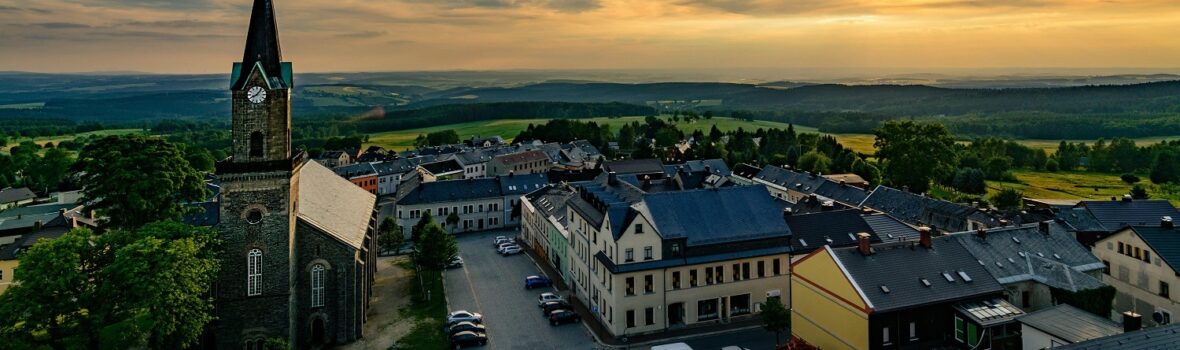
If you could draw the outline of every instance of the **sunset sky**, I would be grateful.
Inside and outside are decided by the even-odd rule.
[[[294,61],[299,72],[533,69],[697,69],[841,67],[864,70],[926,70],[976,68],[1143,68],[1173,71],[1180,66],[1180,1],[936,0],[904,1],[798,0],[276,0],[285,59]],[[0,0],[0,70],[59,72],[102,71],[136,71],[178,73],[226,73],[231,61],[240,60],[251,0]]]

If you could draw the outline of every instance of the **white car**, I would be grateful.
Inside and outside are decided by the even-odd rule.
[[[514,239],[506,237],[507,236],[497,236],[494,240],[493,246],[498,246],[505,243],[514,243]]]
[[[449,313],[447,317],[447,326],[452,325],[461,322],[470,322],[478,324],[482,324],[482,315],[478,313],[471,312],[464,310],[460,310]]]
[[[541,307],[547,302],[555,301],[560,302],[564,302],[564,299],[560,296],[550,292],[546,292],[541,294],[538,298],[538,306]]]
[[[455,268],[462,267],[464,263],[463,259],[459,256],[455,256],[447,265],[446,267],[449,268]]]
[[[516,246],[518,245],[512,242],[507,242],[509,243],[503,243],[497,246],[497,250],[498,252],[502,252],[505,248],[510,247]]]
[[[500,252],[503,256],[507,256],[517,254],[522,252],[523,251],[521,247],[513,245],[505,248]]]

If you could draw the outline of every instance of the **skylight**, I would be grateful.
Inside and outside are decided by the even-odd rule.
[[[859,240],[851,233],[848,233],[848,237],[852,240],[855,241]]]
[[[932,283],[928,280],[924,278],[920,278],[921,283],[926,287],[931,287],[932,285]]]
[[[1059,254],[1053,254],[1053,257],[1059,260],[1063,259],[1062,258]]]
[[[1018,255],[1023,258],[1027,256],[1026,255],[1024,252],[1018,252]]]
[[[806,241],[803,239],[799,239],[800,244],[805,247],[808,245]]]
[[[1006,259],[1011,263],[1015,264],[1015,260],[1009,257],[1009,258]]]
[[[1012,239],[1015,243],[1019,244],[1021,243],[1019,239],[1016,237],[1012,237]]]
[[[995,263],[998,267],[1003,268],[1004,268],[1004,266],[1001,262],[998,261]]]
[[[972,279],[966,272],[962,271],[958,271],[958,275],[966,282],[970,282],[974,281]]]
[[[947,281],[952,283],[956,281],[955,280],[953,276],[949,273],[943,272],[945,273],[942,273],[943,276]]]
[[[880,288],[882,292],[887,294],[890,293],[890,289],[886,286],[885,285],[881,285]]]

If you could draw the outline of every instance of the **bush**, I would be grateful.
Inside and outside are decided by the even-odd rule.
[[[1057,160],[1055,159],[1050,159],[1046,161],[1045,166],[1045,170],[1046,170],[1050,172],[1055,172],[1059,170],[1059,165]]]
[[[990,201],[998,208],[1005,210],[1019,209],[1023,204],[1023,193],[1018,190],[1010,188],[1005,188],[991,196]]]
[[[1121,180],[1129,184],[1133,184],[1139,182],[1140,178],[1132,174],[1127,173],[1129,174],[1124,174],[1120,176]]]
[[[1133,199],[1141,200],[1142,199],[1147,199],[1151,197],[1147,192],[1145,188],[1139,185],[1136,185],[1132,188],[1130,193]]]
[[[952,181],[952,187],[961,192],[972,194],[981,194],[986,192],[986,185],[984,172],[978,169],[972,168],[965,168],[957,170]]]

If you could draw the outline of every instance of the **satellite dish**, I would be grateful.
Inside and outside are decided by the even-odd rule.
[[[1152,318],[1154,322],[1161,325],[1165,325],[1170,323],[1170,315],[1166,315],[1163,311],[1157,311],[1152,314]]]

